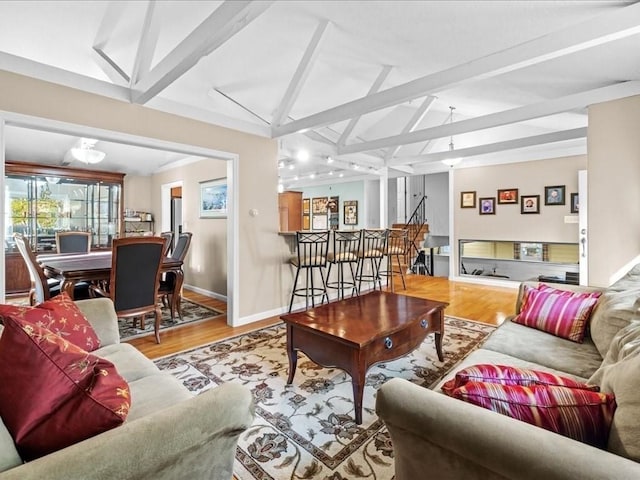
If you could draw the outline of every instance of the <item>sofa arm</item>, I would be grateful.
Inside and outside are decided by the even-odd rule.
[[[640,478],[640,464],[543,429],[464,402],[413,384],[403,379],[391,379],[377,391],[376,412],[384,421],[390,433],[394,449],[396,480],[423,479],[471,479],[566,480],[607,480]]]
[[[131,422],[36,460],[0,473],[0,480],[101,480],[124,479],[178,480],[231,479],[236,446],[240,434],[252,424],[254,411],[251,392],[245,387],[237,384],[227,383],[165,409]]]
[[[112,300],[108,298],[94,298],[85,300],[79,300],[75,302],[78,307],[86,317],[94,329],[100,341],[102,346],[120,343],[120,338],[118,326],[118,321]]]

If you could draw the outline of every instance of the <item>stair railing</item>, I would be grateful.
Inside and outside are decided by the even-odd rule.
[[[426,212],[426,204],[427,196],[423,196],[410,217],[405,226],[409,233],[409,240],[411,247],[411,256],[412,258],[411,265],[413,265],[420,254],[424,242],[424,238],[418,239],[418,237],[422,234],[423,228],[427,223]]]

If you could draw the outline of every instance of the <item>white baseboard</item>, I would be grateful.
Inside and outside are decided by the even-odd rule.
[[[201,288],[186,284],[184,284],[183,287],[192,291],[206,296],[212,298],[222,301],[226,302],[228,298],[224,295],[214,292],[206,290]]]
[[[507,280],[478,275],[479,276],[455,276],[448,278],[453,281],[470,283],[491,286],[495,286],[511,288],[518,289],[521,282],[519,281]]]

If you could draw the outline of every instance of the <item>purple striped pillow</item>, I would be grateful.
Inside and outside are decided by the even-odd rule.
[[[589,318],[597,302],[601,292],[583,293],[575,293],[553,289],[546,287],[537,289],[535,288],[525,287],[524,299],[520,313],[512,321],[573,341],[582,343]]]
[[[470,382],[453,391],[453,397],[513,418],[600,448],[606,447],[611,423],[616,406],[614,395],[588,390],[554,386],[525,386],[478,382]]]

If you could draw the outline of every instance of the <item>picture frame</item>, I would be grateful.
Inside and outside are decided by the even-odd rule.
[[[303,219],[302,229],[305,230],[310,230],[310,215],[308,214],[303,214],[302,220]]]
[[[327,209],[328,197],[317,197],[312,199],[312,215],[323,214],[327,214]]]
[[[306,215],[310,214],[310,198],[303,198],[302,203],[302,211],[303,215]]]
[[[540,214],[540,195],[522,195],[520,198],[521,214]]]
[[[327,205],[327,211],[329,227],[330,230],[337,230],[339,227],[339,196],[330,196]]]
[[[312,229],[315,230],[327,230],[328,228],[328,218],[326,214],[316,214],[318,215],[313,215],[312,220]]]
[[[460,208],[476,208],[476,191],[461,191]]]
[[[200,218],[227,218],[227,213],[228,192],[227,187],[227,177],[215,179],[200,182]]]
[[[509,189],[501,189],[497,190],[497,204],[518,204],[519,199],[518,196],[518,188],[511,188]]]
[[[358,202],[354,200],[355,201],[343,201],[343,219],[344,225],[358,225]]]
[[[544,192],[545,200],[545,205],[555,206],[556,205],[565,205],[566,202],[565,187],[564,185],[559,185],[555,186],[545,186],[545,194]]]
[[[571,193],[570,196],[570,212],[573,213],[579,213],[579,194],[577,193]]]
[[[484,197],[479,199],[479,215],[495,215],[496,197]]]

